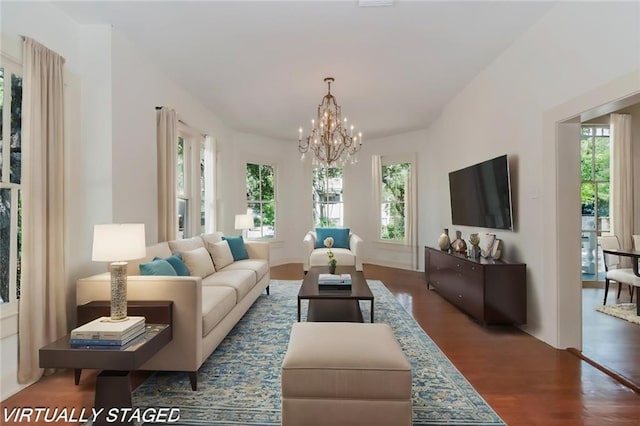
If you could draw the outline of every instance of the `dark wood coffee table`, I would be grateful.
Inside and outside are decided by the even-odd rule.
[[[359,304],[360,300],[371,300],[370,319],[372,324],[374,321],[374,297],[362,272],[357,270],[352,266],[338,266],[335,274],[351,274],[352,280],[352,286],[350,291],[340,290],[320,290],[318,284],[318,276],[322,273],[329,273],[329,266],[317,266],[310,268],[304,279],[298,295],[298,321],[301,321],[301,300],[309,300],[309,306],[307,316],[307,321],[320,322],[364,322]]]

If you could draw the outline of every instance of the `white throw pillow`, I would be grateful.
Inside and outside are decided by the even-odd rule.
[[[205,277],[214,273],[215,271],[214,265],[208,251],[203,247],[201,247],[193,250],[182,252],[182,258],[189,271],[191,276]]]
[[[219,270],[230,264],[234,261],[228,242],[224,240],[216,243],[208,243],[207,246],[212,257],[216,269]]]

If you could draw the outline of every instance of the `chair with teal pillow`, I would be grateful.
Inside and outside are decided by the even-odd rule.
[[[328,254],[329,248],[325,246],[325,241],[330,237],[334,240],[331,249],[339,266],[354,266],[356,270],[362,271],[363,267],[362,264],[361,251],[362,239],[348,228],[326,227],[318,227],[313,231],[309,231],[305,236],[303,240],[306,251],[305,259],[303,265],[305,273],[313,266],[323,266],[328,264]]]

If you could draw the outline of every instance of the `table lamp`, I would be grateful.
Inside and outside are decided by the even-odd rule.
[[[127,319],[127,260],[139,259],[146,255],[145,240],[145,224],[102,224],[94,226],[92,260],[112,262],[110,266],[111,282],[110,319],[114,321],[121,321]]]
[[[235,230],[242,230],[243,238],[246,237],[245,231],[253,227],[254,223],[253,215],[249,214],[236,214],[235,217]]]

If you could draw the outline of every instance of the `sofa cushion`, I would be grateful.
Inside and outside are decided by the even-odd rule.
[[[233,263],[233,257],[229,245],[227,241],[222,241],[215,243],[208,243],[207,246],[208,250],[210,253],[215,267],[219,270],[232,263]]]
[[[249,258],[242,236],[232,237],[224,237],[223,235],[222,239],[228,242],[234,261],[244,260]]]
[[[205,277],[214,273],[215,269],[208,251],[203,247],[192,250],[183,252],[182,255],[184,262],[192,276]]]
[[[185,239],[170,241],[168,243],[172,253],[181,253],[193,250],[197,248],[204,247],[204,243],[201,237],[192,237],[194,238]]]
[[[324,242],[327,237],[332,237],[334,241],[333,248],[340,248],[349,249],[349,238],[350,228],[316,228],[316,243],[315,248],[325,248]]]
[[[189,271],[182,259],[182,255],[180,253],[176,253],[164,259],[162,259],[167,261],[174,269],[178,276],[189,276]],[[161,258],[156,256],[152,260],[160,260]]]
[[[256,275],[256,282],[266,275],[269,270],[269,266],[267,261],[263,259],[247,259],[234,262],[224,268],[224,271],[242,269],[255,271]]]
[[[220,232],[214,232],[216,233],[206,234],[202,235],[201,237],[204,243],[205,247],[207,246],[207,243],[214,243],[222,241],[222,236],[224,235]]]
[[[236,303],[236,293],[233,288],[224,286],[208,286],[202,288],[202,337],[206,336],[234,307]]]
[[[351,266],[355,266],[355,258],[354,253],[347,249],[335,248],[331,249],[337,262],[337,266],[344,266],[346,265]],[[329,249],[325,248],[313,250],[309,258],[309,262],[310,266],[320,266],[327,265],[329,260],[327,253]]]
[[[202,284],[203,288],[207,286],[225,286],[235,289],[236,295],[236,303],[238,303],[256,286],[256,279],[254,271],[243,269],[236,270],[224,270],[218,271],[214,274],[202,279]]]
[[[142,263],[139,265],[140,275],[172,276],[176,276],[177,274],[176,270],[173,267],[167,260],[163,259],[157,259],[150,262]]]

